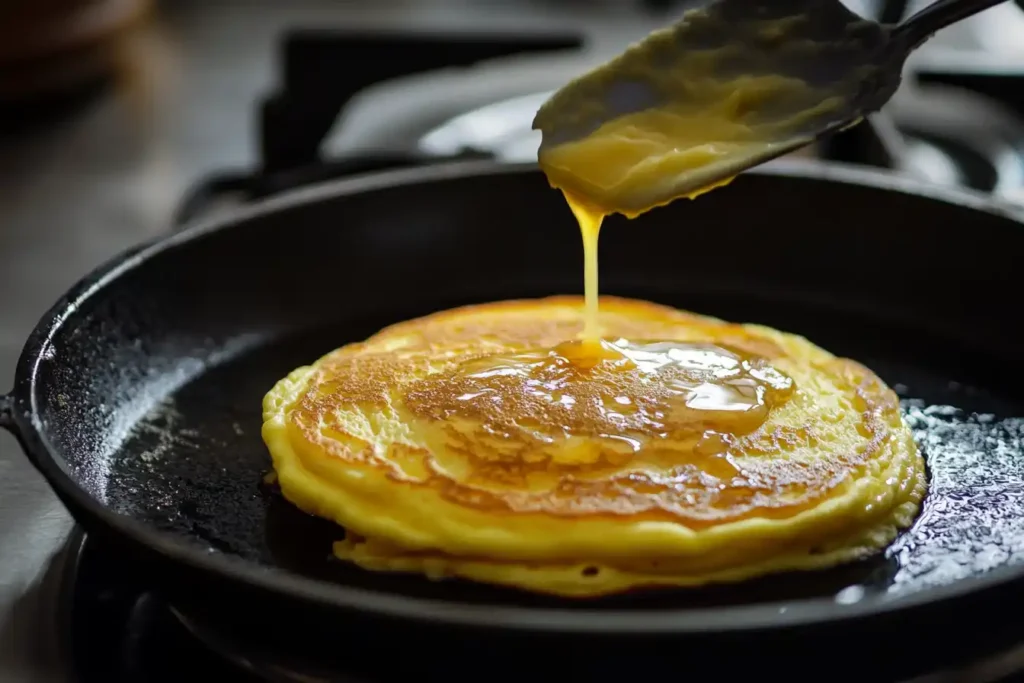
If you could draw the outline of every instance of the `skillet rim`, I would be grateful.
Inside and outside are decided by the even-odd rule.
[[[73,481],[49,440],[39,414],[37,376],[47,348],[67,319],[82,303],[124,274],[142,266],[157,254],[260,216],[307,203],[393,187],[451,181],[473,176],[539,174],[537,164],[469,161],[374,173],[300,188],[253,203],[228,214],[194,222],[181,231],[157,237],[118,254],[82,278],[43,315],[27,339],[16,368],[14,390],[0,397],[0,425],[13,433],[29,460],[66,504],[73,502],[72,515],[86,513],[119,535],[170,562],[282,597],[340,610],[361,611],[389,618],[466,627],[569,634],[673,635],[723,634],[819,625],[887,617],[968,600],[1024,580],[1024,563],[1007,565],[949,584],[897,596],[881,594],[847,605],[823,598],[729,606],[663,610],[640,609],[590,610],[574,606],[541,608],[498,604],[474,604],[402,595],[341,584],[265,567],[223,553],[209,553],[188,542],[110,509]],[[1024,208],[971,190],[932,185],[890,173],[851,165],[784,158],[749,172],[759,175],[793,177],[879,189],[960,206],[1024,225]]]

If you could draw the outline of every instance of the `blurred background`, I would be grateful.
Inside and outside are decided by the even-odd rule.
[[[243,170],[286,170],[357,151],[450,154],[475,150],[511,159],[530,158],[536,147],[527,120],[544,94],[575,73],[698,3],[691,0],[4,0],[0,8],[0,284],[8,294],[0,304],[0,379],[9,382],[13,356],[42,309],[84,272],[126,246],[166,231],[190,187],[205,177]],[[970,88],[990,97],[993,84],[1024,65],[1024,10],[1010,1],[942,34],[919,55],[942,80],[961,87],[967,71]],[[846,0],[856,12],[892,20],[928,2]],[[961,173],[946,155],[920,146],[910,153],[931,159],[930,178],[950,182]],[[954,96],[938,105],[926,97],[902,107],[898,123],[907,130],[911,110],[963,109]],[[971,160],[972,185],[994,188],[991,160]],[[216,189],[237,189],[241,183],[221,179]],[[465,68],[483,60],[494,68]],[[402,77],[436,69],[425,77]],[[877,143],[858,139],[852,147]]]
[[[174,229],[180,223],[294,186],[356,172],[465,156],[512,161],[532,159],[538,142],[528,125],[546,92],[698,3],[665,0],[5,0],[0,3],[0,390],[10,386],[20,346],[40,316],[77,279],[121,250]],[[1024,9],[1012,0],[946,31],[915,56],[906,83],[885,113],[809,153],[828,159],[875,166],[936,183],[962,186],[993,195],[994,201],[1019,202],[1024,179]],[[4,433],[0,445],[0,662],[34,657],[24,619],[32,611],[27,596],[71,526],[66,514]],[[847,0],[852,10],[893,21],[927,3]]]

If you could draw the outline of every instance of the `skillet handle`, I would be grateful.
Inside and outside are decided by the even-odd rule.
[[[38,469],[35,445],[39,442],[35,437],[35,432],[30,426],[30,422],[26,415],[19,406],[19,400],[11,393],[0,395],[0,428],[4,429],[15,437],[29,461]]]
[[[18,427],[13,417],[15,398],[10,394],[4,394],[0,396],[0,426],[16,436]]]

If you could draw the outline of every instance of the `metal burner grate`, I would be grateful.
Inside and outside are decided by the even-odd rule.
[[[130,565],[113,561],[100,544],[88,539],[81,530],[75,530],[66,547],[55,610],[62,658],[70,664],[69,679],[75,683],[110,683],[114,681],[157,683],[178,683],[200,674],[224,683],[371,683],[399,679],[338,671],[306,654],[284,652],[257,641],[251,641],[202,620],[184,615],[141,586]],[[930,674],[903,683],[1024,683],[1024,644],[958,670]],[[425,669],[420,673],[428,678],[432,674]],[[338,651],[344,651],[344,644],[339,642]],[[354,660],[362,653],[352,653]]]

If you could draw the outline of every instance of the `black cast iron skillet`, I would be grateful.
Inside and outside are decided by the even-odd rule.
[[[727,189],[652,212],[633,222],[613,218],[602,234],[602,290],[801,333],[835,352],[864,361],[906,397],[907,414],[929,459],[932,491],[919,523],[883,557],[832,571],[787,575],[736,586],[652,593],[594,602],[561,601],[461,583],[366,573],[327,559],[339,529],[296,512],[260,482],[270,463],[260,436],[260,397],[286,371],[396,321],[463,303],[580,291],[580,239],[564,202],[533,168],[472,163],[380,174],[287,194],[133,250],[89,275],[46,314],[24,347],[13,392],[2,399],[2,420],[86,531],[123,559],[126,575],[157,589],[192,621],[329,668],[389,669],[420,677],[544,678],[560,667],[596,679],[674,675],[784,675],[793,680],[880,680],[906,676],[1010,643],[1024,600],[1024,486],[1021,349],[1016,330],[1021,289],[1015,269],[1024,247],[1021,213],[972,194],[922,187],[891,176],[834,166],[787,165],[742,176]]]

